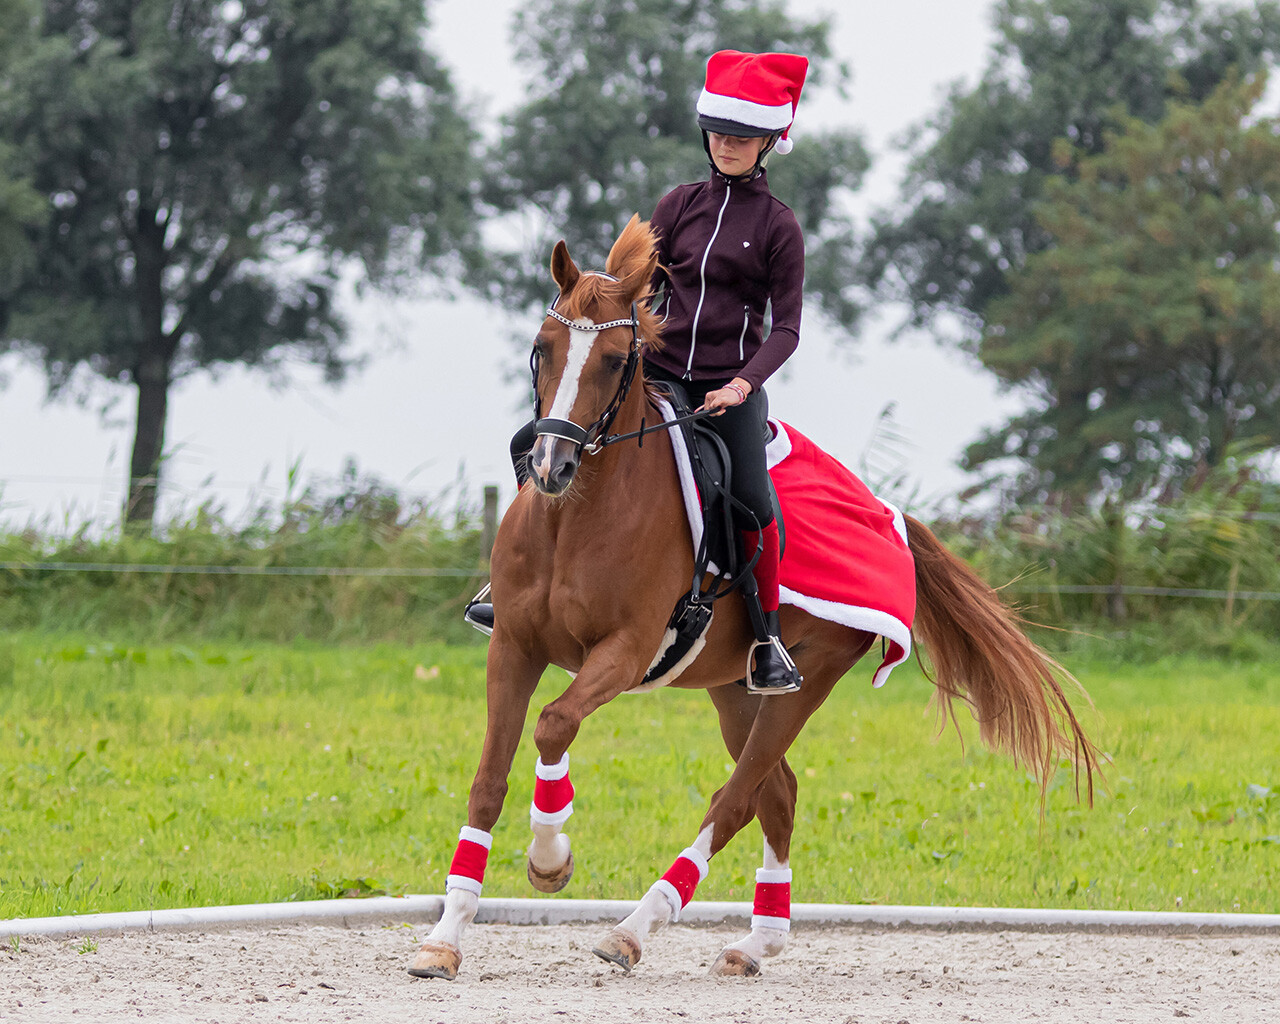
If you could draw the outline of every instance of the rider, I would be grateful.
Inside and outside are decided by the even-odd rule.
[[[655,309],[663,320],[663,348],[645,352],[647,377],[681,383],[693,402],[714,413],[709,422],[729,447],[733,464],[732,491],[748,511],[734,510],[746,555],[761,551],[754,570],[757,600],[746,594],[758,645],[750,689],[776,693],[798,689],[800,678],[778,635],[780,535],[774,513],[764,446],[768,436],[765,382],[795,350],[799,341],[805,244],[795,214],[770,192],[763,164],[768,153],[791,151],[789,132],[809,64],[804,57],[785,53],[744,53],[725,49],[712,55],[707,64],[706,83],[697,103],[698,122],[712,169],[707,181],[678,186],[659,201],[650,222],[659,234],[659,266],[653,286],[665,288]],[[767,306],[771,317],[770,331],[764,333]]]
[[[770,193],[764,167],[766,155],[791,151],[790,129],[807,71],[808,59],[789,53],[743,53],[725,49],[712,55],[707,64],[705,85],[697,102],[697,119],[712,169],[708,180],[676,187],[659,201],[650,222],[659,234],[659,267],[653,286],[663,292],[655,308],[663,321],[663,347],[645,350],[646,377],[680,383],[695,403],[714,414],[708,420],[728,446],[733,461],[732,492],[747,511],[734,511],[746,554],[761,553],[754,570],[755,588],[746,588],[749,612],[759,645],[748,687],[756,692],[783,693],[799,689],[800,677],[778,634],[780,544],[765,456],[767,399],[761,385],[795,351],[799,338],[804,260],[803,236],[793,212]],[[531,423],[512,438],[512,453],[520,479],[533,441]],[[493,627],[492,605],[472,602],[466,619],[484,630]],[[763,336],[766,307],[771,305],[771,330]]]

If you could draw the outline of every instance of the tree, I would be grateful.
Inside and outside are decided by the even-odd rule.
[[[912,325],[943,329],[958,315],[966,341],[979,336],[990,303],[1009,291],[1008,275],[1052,242],[1033,212],[1049,176],[1075,173],[1055,161],[1055,141],[1064,137],[1073,144],[1072,159],[1101,152],[1106,134],[1125,115],[1152,123],[1162,117],[1169,101],[1198,102],[1208,96],[1233,66],[1247,74],[1264,66],[1280,52],[1280,7],[1270,0],[1246,5],[1205,4],[1197,0],[999,0],[995,10],[996,42],[985,72],[976,87],[954,86],[938,113],[910,139],[911,158],[898,208],[876,216],[861,262],[861,277],[883,297],[907,302]]]
[[[45,203],[28,179],[21,177],[15,166],[13,147],[0,138],[0,335],[3,334],[7,314],[5,296],[13,290],[21,275],[29,269],[33,251],[26,233],[40,221],[45,209]],[[22,52],[22,47],[29,39],[25,0],[0,0],[0,68]]]
[[[838,87],[848,76],[847,69],[832,65],[826,21],[796,22],[776,0],[531,0],[519,12],[516,31],[517,57],[530,76],[529,101],[505,118],[492,152],[485,197],[520,239],[492,262],[481,285],[494,299],[523,308],[547,299],[546,259],[556,239],[566,238],[574,252],[600,265],[620,227],[634,211],[647,217],[663,194],[676,184],[705,176],[708,161],[697,130],[695,106],[710,53],[726,47],[749,51],[788,50],[811,58],[807,91],[833,80]],[[806,126],[804,98],[794,127],[795,151],[770,163],[770,188],[794,209],[807,236],[806,287],[838,321],[852,329],[858,310],[848,273],[853,257],[853,230],[838,204],[841,192],[858,188],[869,161],[859,137],[850,131],[819,133]]]
[[[453,271],[475,255],[473,136],[446,76],[422,45],[427,16],[422,0],[102,0],[2,0],[25,8],[26,44],[0,64],[0,141],[13,147],[15,167],[42,195],[47,209],[28,239],[34,256],[26,272],[0,292],[0,351],[19,350],[44,365],[51,393],[63,393],[81,369],[137,387],[137,418],[125,520],[150,525],[154,514],[170,386],[186,374],[227,362],[275,369],[289,355],[320,364],[329,379],[339,379],[347,365],[345,325],[334,303],[339,274],[355,270],[362,281],[392,285],[423,266]]]
[[[1060,147],[1062,161],[1077,173],[1048,179],[1045,200],[1037,206],[1038,224],[1051,243],[1011,276],[1008,294],[992,302],[978,355],[1002,380],[1028,394],[1032,407],[967,449],[965,464],[976,469],[1012,455],[1026,466],[1012,487],[1015,496],[1043,501],[1105,496],[1120,501],[1171,495],[1188,480],[1201,479],[1245,443],[1262,448],[1280,447],[1280,118],[1253,114],[1265,86],[1265,75],[1241,81],[1231,76],[1201,104],[1172,103],[1159,124],[1117,115],[1119,129],[1107,135],[1102,153],[1091,157]]]

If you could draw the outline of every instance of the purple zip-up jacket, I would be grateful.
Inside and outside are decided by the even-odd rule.
[[[654,276],[654,288],[665,290],[656,312],[664,320],[662,350],[647,352],[645,359],[674,375],[693,380],[714,380],[726,382],[739,375],[756,390],[793,354],[799,342],[804,270],[804,240],[794,212],[770,193],[764,171],[748,182],[728,179],[714,169],[708,181],[678,186],[659,201],[650,222],[659,234],[659,269]],[[767,339],[761,338],[765,309],[772,300],[772,328]]]

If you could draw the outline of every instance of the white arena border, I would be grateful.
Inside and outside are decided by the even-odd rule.
[[[806,925],[967,931],[996,930],[1060,932],[1095,931],[1179,934],[1280,933],[1280,914],[1246,914],[864,905],[793,903],[792,922]],[[388,923],[434,923],[443,911],[444,899],[438,895],[416,895],[109,913],[0,921],[0,942],[14,937],[63,936],[140,931],[205,931],[236,927],[311,923],[347,927]],[[563,899],[494,899],[481,899],[476,922],[527,925],[548,925],[620,920],[635,908],[635,901]],[[680,919],[686,924],[748,923],[753,912],[750,902],[690,902]]]

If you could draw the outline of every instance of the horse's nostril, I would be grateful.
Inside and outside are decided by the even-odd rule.
[[[568,460],[555,467],[551,475],[551,481],[556,491],[561,492],[568,488],[573,481],[577,467],[576,461]]]

